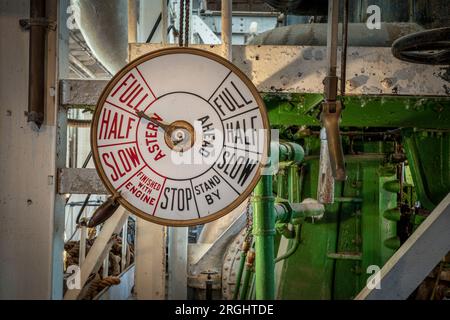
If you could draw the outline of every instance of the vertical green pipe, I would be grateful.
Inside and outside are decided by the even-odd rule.
[[[280,198],[284,198],[285,192],[285,174],[283,169],[282,169],[278,172],[277,177],[277,196]]]
[[[250,239],[250,235],[249,230],[246,235],[246,237],[242,244],[241,250],[240,260],[241,258],[237,276],[236,279],[236,283],[235,290],[233,296],[234,301],[238,298],[240,289],[243,272],[246,263],[247,255],[247,254],[249,250],[251,246],[252,248],[252,242]],[[253,253],[250,254],[253,255]]]
[[[251,277],[250,286],[248,296],[249,300],[255,300],[255,274],[256,273],[252,272]]]
[[[253,203],[254,221],[253,232],[255,241],[256,261],[255,269],[256,275],[255,279],[256,295],[256,300],[274,299],[275,295],[274,254],[275,219],[274,208],[274,198],[272,192],[272,175],[262,175],[254,191]]]
[[[289,202],[294,203],[298,203],[299,201],[299,180],[298,169],[297,165],[293,164],[295,165],[290,165],[288,168],[288,198]]]
[[[245,300],[247,297],[250,284],[251,277],[253,269],[253,266],[255,258],[255,252],[252,248],[252,250],[248,251],[246,260],[245,267],[243,274],[243,283],[240,292],[240,300]]]
[[[246,253],[247,252],[243,251],[241,252],[240,263],[236,279],[236,283],[235,288],[233,295],[233,300],[235,300],[237,299],[239,294],[242,277],[243,272],[245,264],[246,254]]]
[[[250,279],[251,277],[251,267],[250,267],[247,265],[246,265],[244,270],[243,277],[243,282],[240,293],[240,300],[245,300],[248,292]]]

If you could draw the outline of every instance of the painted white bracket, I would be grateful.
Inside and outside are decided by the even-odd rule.
[[[379,289],[370,289],[366,286],[355,298],[357,300],[400,300],[407,299],[411,294],[439,262],[450,250],[450,192],[392,257],[388,261],[380,271],[380,278]]]

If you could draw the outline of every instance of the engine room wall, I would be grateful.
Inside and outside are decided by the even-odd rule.
[[[52,114],[37,132],[32,122],[27,122],[28,94],[29,32],[21,29],[19,20],[29,17],[29,0],[1,0],[0,6],[0,164],[0,247],[1,256],[0,263],[0,299],[48,299],[52,297],[52,251],[54,215],[55,173],[55,144],[56,128]],[[47,47],[48,52],[56,48]]]

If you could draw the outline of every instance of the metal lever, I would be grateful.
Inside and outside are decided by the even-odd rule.
[[[330,204],[334,203],[334,198],[335,182],[330,164],[330,160],[328,148],[328,143],[326,131],[326,128],[322,128],[320,131],[320,140],[321,145],[320,148],[319,171],[319,175],[317,193],[317,199],[319,203],[326,204]]]
[[[325,101],[322,105],[321,120],[323,126],[326,130],[327,139],[328,143],[329,157],[332,173],[335,180],[342,181],[346,181],[344,158],[340,134],[339,126],[342,108],[341,102],[337,100],[338,77],[336,76],[337,62],[338,23],[339,9],[339,0],[329,0],[327,40],[327,58],[328,62],[327,71],[327,75],[324,80],[324,91]]]
[[[89,220],[87,224],[87,228],[92,228],[104,222],[114,214],[117,209],[120,205],[118,201],[117,202],[118,195],[114,196],[112,196],[107,199],[101,206],[97,208],[93,215]]]
[[[340,101],[325,101],[322,106],[321,119],[322,125],[325,127],[327,136],[329,155],[330,163],[334,179],[338,181],[346,181],[346,175],[343,151],[339,127],[340,119],[341,119],[342,105]]]

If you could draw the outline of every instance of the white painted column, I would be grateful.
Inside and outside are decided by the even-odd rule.
[[[128,218],[125,222],[123,227],[122,228],[122,238],[121,257],[121,272],[125,272],[124,271],[126,267],[127,258],[128,244]]]
[[[162,226],[137,218],[136,225],[135,264],[135,289],[138,300],[165,299],[166,270],[165,266],[166,240],[166,228]]]
[[[168,298],[171,300],[187,300],[187,265],[188,243],[188,227],[170,227],[168,234],[169,239],[168,244],[169,247],[168,252],[168,267],[169,271],[168,286]]]
[[[60,212],[57,217],[54,213],[55,185],[56,180],[55,159],[56,131],[55,120],[56,108],[55,104],[56,98],[54,90],[48,91],[45,123],[38,132],[23,113],[28,110],[28,94],[29,32],[21,29],[18,20],[29,17],[29,0],[0,1],[0,162],[0,299],[50,299],[52,295],[52,282],[59,286],[62,295],[62,234],[64,226],[64,212]],[[49,64],[47,70],[47,88],[52,80],[51,87],[55,88],[56,41],[52,42],[56,37],[53,30],[48,33],[49,45],[48,50]],[[52,280],[52,270],[56,275]]]

